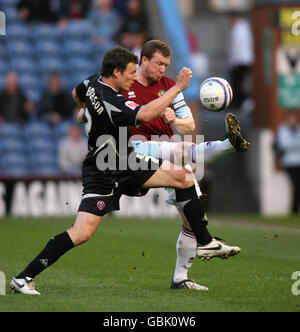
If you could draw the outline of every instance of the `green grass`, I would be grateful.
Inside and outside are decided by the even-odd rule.
[[[180,220],[152,219],[125,219],[105,218],[94,237],[87,243],[70,251],[52,266],[36,278],[37,289],[41,292],[42,296],[27,296],[16,294],[10,294],[8,284],[6,296],[0,296],[0,312],[15,311],[47,311],[150,312],[255,311],[300,311],[300,296],[292,295],[291,288],[294,282],[291,278],[293,271],[300,271],[300,221],[297,229],[294,219],[277,220],[273,223],[255,216],[234,216],[230,217],[212,216],[209,228],[214,235],[224,238],[230,243],[239,245],[243,250],[239,256],[226,260],[214,259],[208,262],[195,260],[188,276],[209,287],[209,292],[169,289],[176,259],[175,246],[180,228]],[[21,219],[1,218],[0,223],[0,270],[6,274],[7,285],[13,275],[22,270],[40,251],[51,237],[67,229],[72,223],[73,219]]]

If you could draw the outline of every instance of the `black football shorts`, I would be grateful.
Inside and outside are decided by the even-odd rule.
[[[150,166],[150,163],[153,163],[153,159],[145,162],[149,163],[149,167],[147,170],[141,169],[135,171],[131,170],[112,172],[100,172],[95,165],[83,166],[83,191],[82,200],[78,212],[87,212],[99,216],[103,216],[110,212],[121,209],[119,202],[122,195],[133,196],[143,196],[150,190],[142,187],[145,182],[150,179],[160,166],[163,160],[157,160],[157,167]]]

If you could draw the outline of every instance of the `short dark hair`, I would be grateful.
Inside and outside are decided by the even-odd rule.
[[[127,67],[128,63],[134,62],[132,63],[138,64],[138,57],[135,55],[129,50],[120,46],[116,46],[108,51],[105,55],[103,61],[101,71],[101,75],[105,77],[109,77],[113,75],[114,70],[117,69],[121,71],[122,72],[124,72]]]
[[[147,42],[146,42],[141,53],[140,62],[141,65],[142,61],[142,57],[145,56],[150,60],[157,51],[161,53],[164,57],[168,57],[171,56],[171,48],[164,42],[160,40],[151,40]]]

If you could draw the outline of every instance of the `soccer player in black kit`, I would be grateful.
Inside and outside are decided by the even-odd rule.
[[[128,142],[124,145],[123,133],[130,135],[127,127],[150,121],[162,114],[176,96],[189,86],[193,71],[185,67],[178,74],[176,84],[162,96],[143,106],[138,105],[126,99],[119,91],[124,90],[128,91],[136,77],[138,58],[128,50],[118,46],[105,53],[100,75],[96,74],[83,81],[73,92],[73,97],[78,104],[85,108],[85,115],[87,119],[86,129],[89,137],[88,142],[89,151],[83,165],[82,177],[83,185],[82,200],[73,226],[64,232],[51,238],[39,255],[26,267],[24,271],[16,275],[10,282],[11,289],[19,293],[37,295],[41,294],[35,289],[33,280],[36,276],[55,262],[64,254],[72,248],[88,241],[96,231],[104,215],[119,208],[119,200],[122,195],[138,196],[145,194],[149,188],[158,187],[172,187],[176,189],[176,199],[189,223],[197,239],[197,253],[198,257],[208,256],[213,257],[232,256],[238,254],[240,250],[238,247],[230,247],[212,238],[208,230],[203,204],[197,195],[194,182],[187,180],[187,171],[183,167],[179,170],[175,168],[168,162],[136,154]]]

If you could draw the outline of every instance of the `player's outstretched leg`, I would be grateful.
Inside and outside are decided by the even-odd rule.
[[[236,150],[236,151],[243,152],[247,151],[249,147],[250,143],[244,138],[241,132],[238,119],[234,114],[230,113],[229,112],[226,116],[225,121],[226,132],[226,136],[229,140],[232,145]]]
[[[30,295],[40,295],[40,293],[35,289],[34,278],[43,271],[53,264],[68,251],[77,246],[89,240],[97,229],[102,219],[102,217],[83,212],[79,212],[73,226],[66,231],[51,238],[43,249],[25,269],[25,270],[13,277],[10,283],[10,289],[14,292]]]
[[[21,293],[29,295],[40,295],[40,294],[35,288],[35,284],[32,278],[28,277],[22,278],[13,277],[13,278],[10,283],[10,288],[12,292]]]
[[[209,260],[212,258],[218,257],[222,259],[226,259],[231,256],[235,256],[239,254],[241,250],[239,247],[235,246],[229,246],[225,244],[222,240],[215,238],[213,238],[211,242],[208,244],[203,246],[199,245],[197,245],[196,253],[198,258],[199,258],[204,261],[205,260]]]

